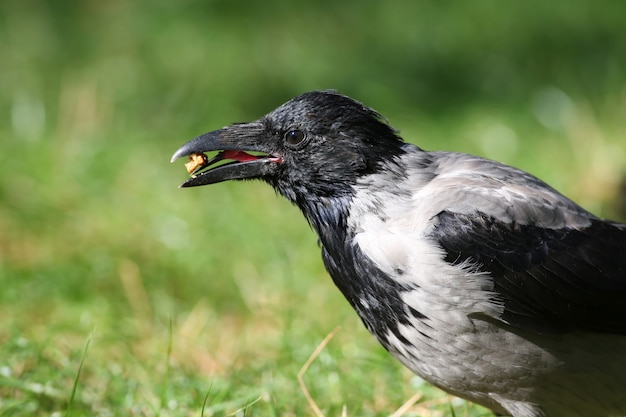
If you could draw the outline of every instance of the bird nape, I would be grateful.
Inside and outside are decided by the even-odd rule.
[[[294,98],[256,121],[228,126],[196,137],[182,146],[171,159],[188,156],[201,161],[188,166],[192,176],[181,187],[205,185],[228,180],[261,179],[298,206],[319,237],[324,263],[331,277],[371,333],[398,360],[422,378],[453,394],[485,406],[498,413],[518,417],[626,416],[626,225],[599,219],[530,174],[500,163],[461,153],[425,151],[405,141],[377,112],[350,98],[333,91],[313,91]]]

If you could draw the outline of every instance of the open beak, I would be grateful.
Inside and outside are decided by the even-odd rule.
[[[190,187],[218,183],[226,180],[259,178],[269,173],[277,163],[282,162],[282,158],[271,153],[264,144],[265,130],[262,124],[258,122],[243,124],[237,124],[200,135],[181,146],[173,155],[171,159],[172,162],[181,157],[189,156],[191,165],[187,165],[192,177],[179,186],[181,187]],[[204,152],[218,152],[209,157]]]

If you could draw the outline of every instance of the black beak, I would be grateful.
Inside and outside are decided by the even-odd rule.
[[[271,153],[264,141],[266,134],[262,123],[258,122],[243,124],[237,124],[218,130],[206,133],[195,138],[186,143],[177,150],[171,158],[172,162],[180,157],[197,155],[213,151],[219,152],[211,158],[201,155],[205,162],[191,171],[192,177],[179,187],[190,187],[217,183],[228,180],[260,178],[270,173],[277,163],[283,162],[281,157]],[[218,165],[221,161],[231,161],[226,163]],[[246,152],[262,153],[254,155]]]

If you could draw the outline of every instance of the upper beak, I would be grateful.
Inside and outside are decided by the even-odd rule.
[[[263,143],[265,130],[262,124],[258,122],[243,124],[237,124],[218,130],[206,133],[195,138],[182,145],[173,155],[171,159],[172,162],[181,157],[213,151],[222,151],[210,159],[198,170],[209,168],[196,175],[192,172],[192,177],[183,183],[180,187],[190,187],[211,184],[234,179],[248,179],[261,177],[270,171],[275,163],[281,162],[281,158],[272,154]],[[228,163],[212,167],[211,166],[223,160],[232,160]],[[265,155],[250,155],[245,151],[261,152]]]

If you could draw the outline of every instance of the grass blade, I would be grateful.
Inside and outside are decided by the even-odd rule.
[[[162,410],[167,406],[167,399],[169,388],[171,365],[171,360],[173,341],[173,321],[171,315],[169,318],[168,343],[166,357],[165,370],[163,383],[161,389],[160,401],[160,405],[158,414],[160,415]]]
[[[305,382],[303,378],[304,374],[306,373],[310,366],[338,331],[340,327],[337,327],[327,335],[320,343],[314,351],[307,360],[300,370],[297,375],[298,382],[302,391],[314,413],[318,417],[324,417],[324,415],[312,397]]]
[[[69,417],[71,413],[71,408],[74,402],[80,377],[84,364],[86,357],[95,329],[89,334],[89,335],[86,341],[84,348],[82,352],[80,361],[79,365],[74,381],[71,394],[64,414],[65,417]]]

